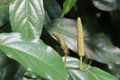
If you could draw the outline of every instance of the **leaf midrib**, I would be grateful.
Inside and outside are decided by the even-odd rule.
[[[29,32],[28,21],[29,23],[28,16],[28,0],[25,0],[25,5],[26,9],[25,7],[26,11],[26,15],[25,13],[26,17],[26,26],[24,27],[27,27],[27,37],[29,34],[28,30]]]

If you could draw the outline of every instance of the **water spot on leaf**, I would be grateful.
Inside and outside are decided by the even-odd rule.
[[[96,17],[98,18],[102,16],[101,15],[100,13],[96,13]]]
[[[6,55],[10,58],[13,56],[10,54]]]
[[[113,65],[111,64],[109,64],[108,67],[109,69],[113,69]]]
[[[48,75],[47,78],[50,80],[52,79],[51,76]]]
[[[32,74],[32,78],[36,78],[36,75],[34,74]]]
[[[35,42],[35,43],[39,42],[39,38],[37,38],[37,35],[36,38],[31,42]]]
[[[119,65],[120,63],[120,62],[117,62],[115,63]]]
[[[26,69],[29,71],[32,71],[32,69],[30,68]]]
[[[52,48],[50,47],[49,46],[46,50],[47,52],[51,52]]]

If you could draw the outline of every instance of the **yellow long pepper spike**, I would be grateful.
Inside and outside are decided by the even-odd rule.
[[[79,68],[82,72],[83,69],[82,64],[82,59],[84,55],[84,45],[83,32],[82,25],[80,17],[78,17],[77,22],[77,42],[78,54],[80,58],[80,64]]]

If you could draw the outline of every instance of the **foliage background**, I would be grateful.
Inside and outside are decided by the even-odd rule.
[[[45,11],[44,15],[44,10],[41,16],[35,17],[36,20],[39,20],[37,21],[33,21],[34,26],[38,26],[38,25],[42,26],[42,25],[44,21],[44,26],[42,31],[42,27],[38,28],[40,27],[35,27],[36,31],[39,33],[34,33],[31,29],[27,32],[28,31],[22,28],[24,27],[18,28],[16,30],[16,26],[20,26],[22,21],[21,18],[19,22],[19,18],[15,20],[16,22],[16,23],[13,22],[16,12],[14,11],[9,12],[9,4],[9,0],[0,0],[0,33],[10,32],[14,31],[15,32],[20,32],[23,36],[25,30],[27,34],[28,32],[29,34],[23,37],[27,39],[20,38],[22,37],[21,36],[20,34],[9,33],[11,34],[7,36],[5,33],[4,35],[8,37],[12,40],[13,37],[17,39],[19,35],[20,36],[18,41],[21,41],[26,42],[23,40],[28,40],[34,39],[35,36],[39,36],[40,33],[41,35],[40,39],[41,38],[46,44],[51,46],[53,48],[62,56],[64,55],[59,43],[51,36],[51,32],[55,31],[59,33],[64,37],[68,47],[69,47],[70,51],[70,52],[69,56],[79,58],[77,54],[77,50],[76,43],[77,45],[76,38],[76,19],[79,15],[81,17],[84,29],[85,49],[85,53],[84,62],[89,64],[89,60],[93,59],[92,60],[91,66],[93,66],[98,67],[120,79],[120,48],[119,50],[120,44],[120,27],[119,29],[120,23],[120,1],[118,0],[72,0],[74,1],[68,0],[64,0],[67,1],[61,0],[43,0],[44,7]],[[34,77],[39,80],[40,79],[39,77],[41,76],[36,76],[37,74],[32,75],[34,74],[30,71],[29,73],[29,69],[26,73],[26,69],[19,63],[23,59],[19,59],[19,60],[15,57],[15,58],[8,55],[4,54],[4,52],[0,51],[0,79],[3,80],[10,80],[8,79],[15,80],[19,80],[24,79],[22,80],[29,79],[33,79]],[[5,42],[10,40],[8,40],[0,35],[1,36],[0,41],[0,43],[5,41]],[[40,41],[40,45],[45,47],[42,48],[44,49],[48,48]],[[53,55],[58,57],[58,62],[60,58],[53,50]],[[32,45],[32,43],[28,42],[26,45]],[[6,52],[10,52],[8,51],[7,51],[1,47],[2,50]],[[38,74],[42,74],[42,78],[44,76],[43,74],[36,71]],[[45,14],[45,23],[43,17]],[[22,64],[26,66],[27,62]],[[16,20],[18,20],[19,24],[16,24],[17,22]],[[27,25],[26,24],[26,23],[23,25],[22,23],[22,26]],[[71,70],[71,75],[73,75],[73,73]],[[28,11],[27,14],[31,15]],[[18,60],[18,61],[14,61],[13,59]],[[66,3],[70,1],[72,3]],[[47,54],[46,50],[45,52],[42,52]],[[19,13],[17,16],[20,17]],[[27,19],[30,21],[31,18]],[[28,2],[32,0],[27,0]],[[59,17],[64,17],[65,18],[61,18]],[[41,29],[38,32],[37,30]],[[25,50],[23,49],[23,51],[27,51]],[[11,51],[10,49],[11,53],[14,53]],[[23,11],[24,13],[24,10],[20,10]],[[36,13],[39,13],[39,9],[38,12]],[[19,45],[20,43],[16,44]],[[17,3],[20,4],[20,2]],[[54,59],[53,62],[55,62]],[[38,1],[40,0],[35,0]],[[35,22],[40,22],[38,23]],[[37,65],[39,64],[34,64]]]

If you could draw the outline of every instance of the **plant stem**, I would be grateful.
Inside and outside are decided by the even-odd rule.
[[[82,72],[83,69],[82,60],[83,57],[81,55],[80,59],[80,63],[79,68]]]
[[[67,64],[66,58],[67,60],[67,54],[65,54],[64,63],[65,68],[66,66],[66,62]]]
[[[88,71],[96,80],[100,80],[92,71],[88,70]]]

